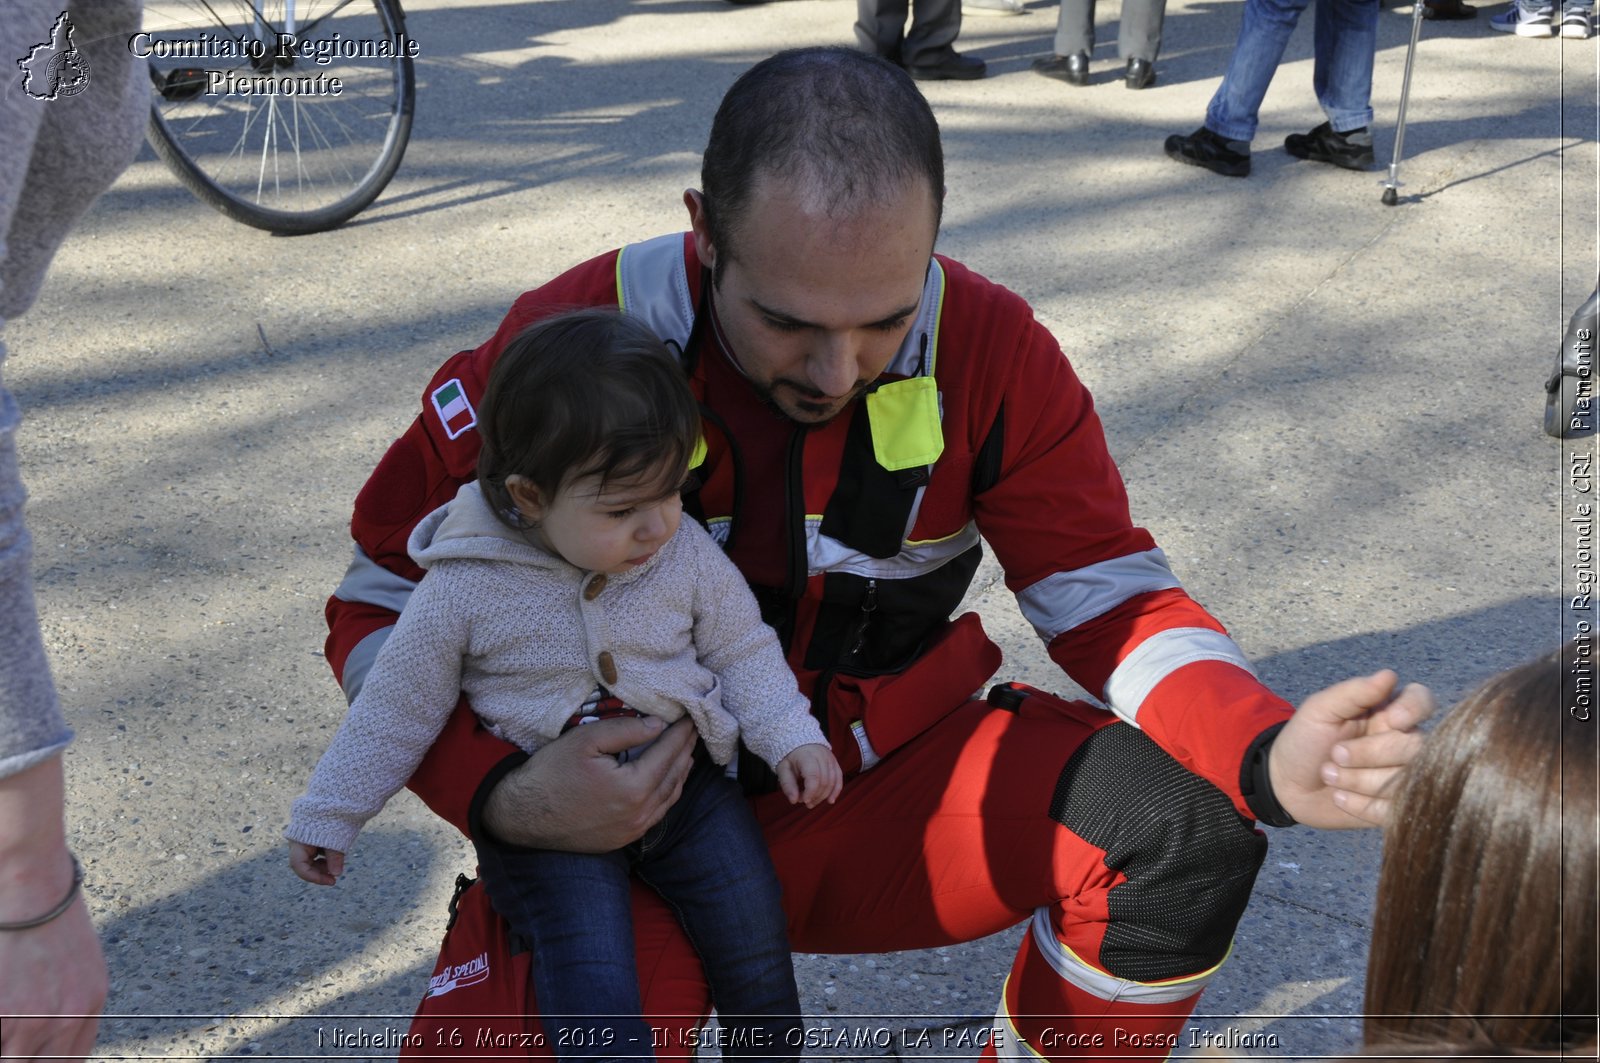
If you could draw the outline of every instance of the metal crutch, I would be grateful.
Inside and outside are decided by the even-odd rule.
[[[1399,177],[1404,138],[1406,111],[1414,59],[1423,19],[1424,0],[1414,0],[1412,27],[1405,65],[1393,153],[1387,180],[1380,182],[1383,186],[1382,201],[1384,205],[1393,206],[1398,202],[1397,189],[1402,186]]]

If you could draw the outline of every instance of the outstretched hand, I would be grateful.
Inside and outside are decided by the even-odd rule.
[[[1416,729],[1436,708],[1428,688],[1412,683],[1396,694],[1397,675],[1387,669],[1370,676],[1345,680],[1308,697],[1274,740],[1269,754],[1268,771],[1277,801],[1299,824],[1332,829],[1384,826],[1388,821],[1393,790],[1405,765],[1414,757],[1424,741]]]
[[[499,781],[485,803],[484,822],[489,832],[502,841],[518,846],[577,852],[610,852],[634,841],[660,820],[677,800],[693,762],[692,753],[698,734],[687,716],[666,727],[656,717],[618,718],[577,726],[543,747]],[[614,754],[655,739],[639,756],[620,764]]]

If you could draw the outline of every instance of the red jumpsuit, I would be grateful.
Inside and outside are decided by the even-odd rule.
[[[1031,921],[997,1008],[995,1050],[1019,1058],[1165,1057],[1209,976],[1225,957],[1266,846],[1252,819],[1275,806],[1258,794],[1265,747],[1292,710],[1258,682],[1220,624],[1184,593],[1147,531],[1134,526],[1091,399],[1055,342],[1019,297],[936,255],[913,330],[871,396],[824,426],[799,426],[770,411],[750,389],[721,345],[710,291],[689,239],[674,235],[603,255],[520,297],[491,340],[448,361],[427,388],[421,416],[387,453],[355,504],[356,561],[329,605],[328,657],[351,697],[418,571],[404,551],[410,528],[474,474],[476,403],[497,353],[531,321],[574,306],[621,305],[679,347],[704,413],[707,452],[685,509],[706,523],[751,583],[847,769],[865,764],[834,806],[807,811],[770,792],[754,798],[783,887],[793,948],[807,952],[867,952],[951,945]],[[533,1018],[462,1019],[458,1016],[519,1010],[526,956],[512,958],[478,889],[465,893],[407,1050],[413,1055],[463,1052],[544,1055]],[[1013,710],[970,699],[999,663],[974,618],[946,623],[977,563],[980,532],[1055,662],[1110,708],[1035,695]],[[410,785],[433,809],[466,833],[477,832],[480,797],[524,756],[480,729],[463,706]],[[691,951],[660,902],[641,888],[635,909],[645,1010],[682,1036],[710,1005]],[[667,1035],[658,1054],[682,1055],[687,1037]]]

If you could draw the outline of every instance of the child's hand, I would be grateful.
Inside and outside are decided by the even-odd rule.
[[[842,789],[842,772],[829,747],[819,744],[808,744],[796,748],[777,765],[778,780],[783,793],[793,803],[803,802],[807,808],[813,808],[823,801],[833,804]]]
[[[290,864],[297,876],[310,883],[328,886],[335,885],[338,877],[344,872],[344,852],[292,842],[290,846]]]

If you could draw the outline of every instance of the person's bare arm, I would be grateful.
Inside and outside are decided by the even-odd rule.
[[[499,780],[483,805],[483,827],[497,840],[516,846],[578,852],[609,852],[635,841],[660,820],[678,797],[691,766],[696,733],[687,716],[666,728],[654,717],[609,719],[575,728],[539,750]],[[637,758],[619,764],[613,755],[656,737],[661,736]]]
[[[44,1058],[82,1059],[92,1050],[108,989],[106,966],[81,890],[64,913],[42,925],[24,930],[0,930],[0,997],[0,1057],[25,1059]],[[73,863],[66,845],[62,815],[64,792],[61,758],[56,757],[0,780],[0,924],[31,920],[51,911],[72,889]]]

